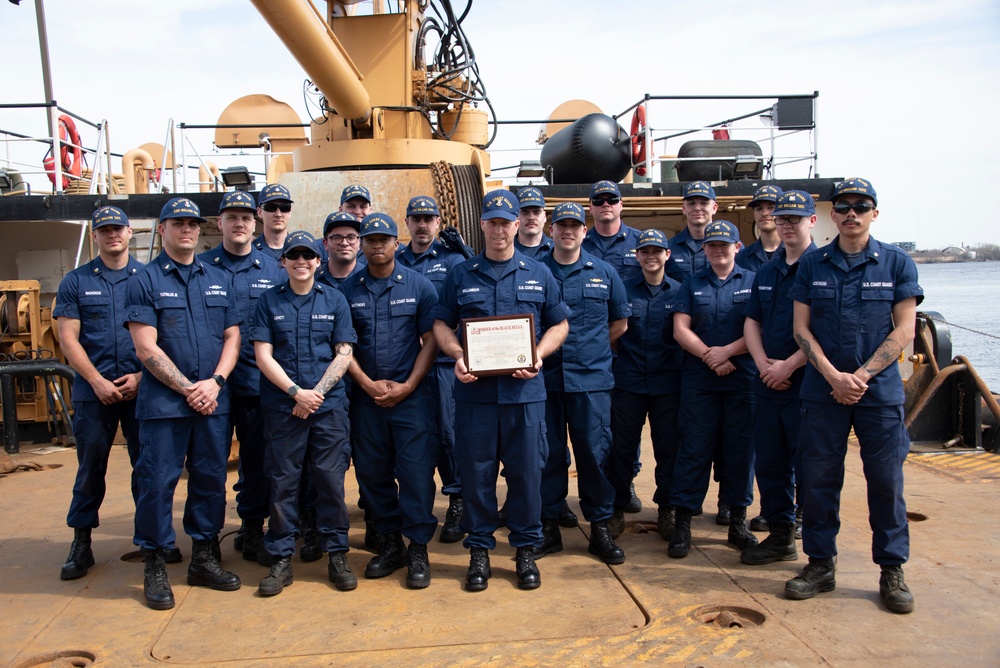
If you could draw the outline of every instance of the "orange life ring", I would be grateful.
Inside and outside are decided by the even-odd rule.
[[[647,171],[645,166],[647,151],[647,143],[645,135],[646,126],[645,109],[644,104],[637,107],[632,119],[630,135],[631,136],[632,158],[633,165],[637,165],[635,169],[636,174],[643,177]]]
[[[70,180],[67,175],[81,177],[83,166],[83,153],[80,136],[74,121],[69,115],[59,115],[58,119],[60,142],[61,167],[63,174],[62,187],[67,188]],[[50,149],[43,161],[43,166],[51,182],[55,185],[55,162]]]

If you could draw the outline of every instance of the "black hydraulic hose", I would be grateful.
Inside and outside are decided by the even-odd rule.
[[[29,360],[0,363],[0,399],[3,405],[3,426],[5,451],[10,454],[18,453],[20,444],[17,427],[17,409],[14,378],[19,377],[41,377],[57,375],[72,381],[76,378],[76,372],[69,366],[50,359]]]

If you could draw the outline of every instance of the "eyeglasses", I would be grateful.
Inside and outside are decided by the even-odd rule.
[[[297,261],[301,259],[304,259],[308,261],[318,259],[319,256],[314,252],[306,250],[299,250],[295,249],[284,254],[285,258],[292,261]]]
[[[264,211],[272,213],[279,210],[283,213],[289,213],[292,207],[290,203],[282,203],[268,202],[261,205]]]
[[[360,238],[358,234],[351,234],[345,235],[337,234],[333,234],[326,237],[326,239],[338,245],[346,240],[348,242],[353,244],[355,242]]]
[[[597,197],[590,200],[591,205],[596,206],[602,206],[606,204],[614,205],[619,203],[621,200],[621,198],[617,196],[609,196],[605,197]]]
[[[777,216],[774,221],[776,226],[795,226],[799,225],[802,221],[804,217],[792,216]]]
[[[868,202],[856,202],[852,204],[844,202],[838,202],[832,206],[834,212],[841,214],[846,214],[853,209],[857,213],[861,214],[866,213],[876,208],[875,205]]]

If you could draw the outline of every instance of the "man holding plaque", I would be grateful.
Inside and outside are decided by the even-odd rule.
[[[567,202],[555,206],[551,228],[555,248],[542,261],[550,270],[560,286],[562,297],[572,310],[569,333],[561,349],[553,354],[545,368],[547,457],[542,476],[542,512],[543,544],[535,550],[536,557],[563,549],[558,518],[568,492],[568,469],[567,430],[572,441],[578,475],[578,486],[582,511],[591,528],[589,552],[609,564],[624,564],[625,554],[612,538],[608,523],[614,510],[615,490],[604,469],[611,449],[611,391],[614,385],[611,345],[625,332],[631,311],[624,284],[613,267],[581,249],[586,230],[584,209],[578,204]]]
[[[541,465],[546,453],[544,418],[546,391],[541,375],[542,359],[557,349],[568,335],[570,308],[561,300],[559,286],[547,268],[517,251],[513,242],[518,230],[519,200],[508,190],[496,190],[485,195],[481,223],[485,238],[485,251],[452,269],[445,284],[435,314],[434,332],[441,350],[455,359],[456,442],[464,444],[457,452],[465,503],[462,527],[469,534],[463,544],[472,552],[465,585],[468,591],[485,591],[491,576],[489,550],[496,547],[494,533],[498,524],[496,486],[499,463],[504,465],[508,490],[506,505],[510,544],[515,547],[518,588],[534,589],[540,586],[540,576],[534,562],[533,547],[542,543],[541,518]],[[459,339],[453,330],[461,324]]]

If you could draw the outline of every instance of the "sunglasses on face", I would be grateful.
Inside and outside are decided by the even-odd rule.
[[[279,210],[283,213],[287,213],[291,211],[291,203],[281,203],[269,202],[262,204],[262,210],[272,213]]]
[[[593,206],[603,206],[604,204],[608,204],[613,205],[618,204],[621,200],[621,198],[617,196],[607,196],[605,197],[600,197],[592,198],[590,201]]]
[[[285,258],[292,261],[296,261],[303,259],[309,261],[317,259],[319,256],[314,252],[306,250],[292,250],[284,255]]]
[[[875,209],[875,205],[867,202],[860,202],[852,203],[840,202],[833,205],[833,211],[839,214],[845,214],[853,209],[856,213],[863,214]]]

